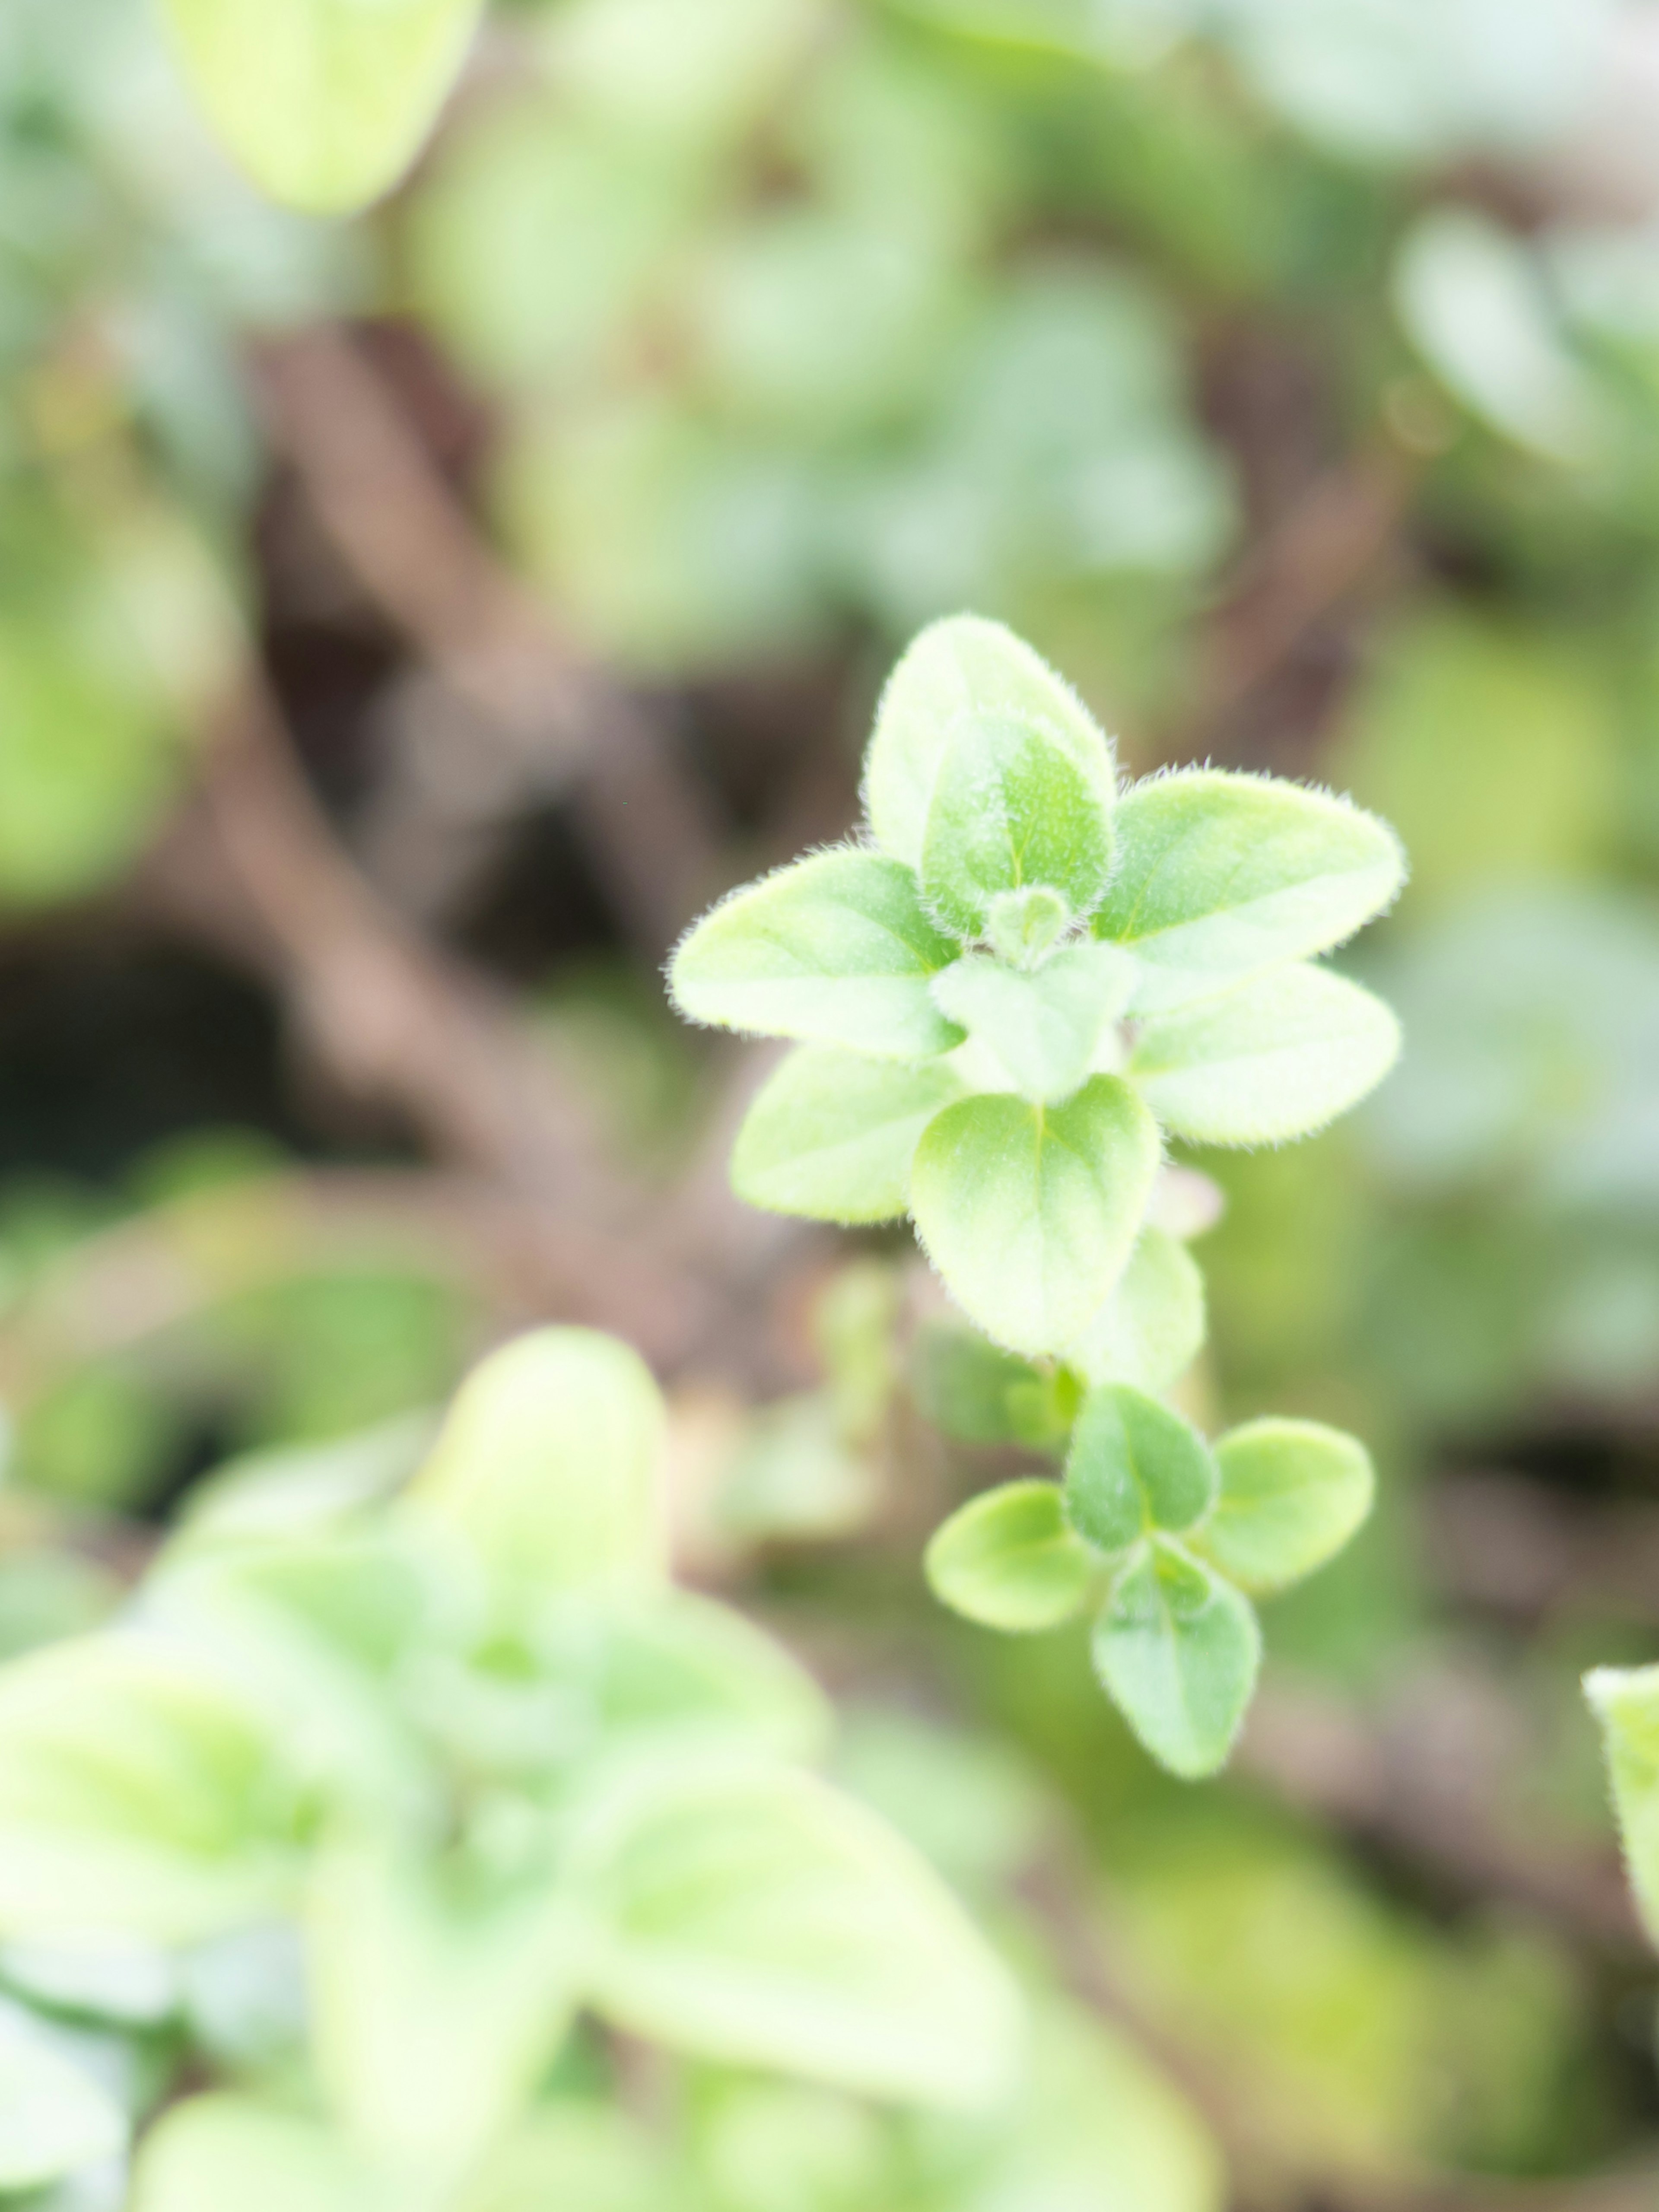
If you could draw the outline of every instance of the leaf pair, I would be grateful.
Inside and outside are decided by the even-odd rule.
[[[926,1554],[928,1580],[944,1603],[985,1626],[1015,1632],[1050,1628],[1099,1603],[1091,1645],[1097,1673],[1146,1747],[1171,1771],[1191,1779],[1216,1771],[1224,1761],[1249,1701],[1260,1659],[1261,1638],[1249,1596],[1278,1591],[1322,1565],[1348,1539],[1369,1511],[1373,1482],[1369,1458],[1355,1440],[1313,1423],[1264,1419],[1231,1431],[1212,1449],[1182,1417],[1130,1385],[1110,1383],[1090,1392],[1073,1431],[1063,1486],[1039,1479],[1008,1484],[970,1501],[937,1532]]]
[[[1353,985],[1307,963],[1388,902],[1402,876],[1398,845],[1383,825],[1328,794],[1206,771],[1156,779],[1118,799],[1109,744],[1060,678],[999,625],[963,616],[933,625],[903,655],[883,697],[866,762],[864,799],[875,845],[819,853],[733,895],[690,932],[670,969],[674,998],[689,1018],[801,1042],[755,1100],[733,1155],[734,1187],[750,1203],[848,1224],[909,1214],[953,1296],[989,1335],[1018,1350],[1060,1354],[1101,1314],[1135,1246],[1165,1131],[1200,1142],[1273,1142],[1321,1125],[1370,1089],[1394,1057],[1397,1033],[1388,1010]]]

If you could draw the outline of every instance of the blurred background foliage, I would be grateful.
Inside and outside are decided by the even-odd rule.
[[[234,1459],[282,1497],[352,1484],[505,1328],[542,1316],[597,1320],[639,1342],[670,1384],[685,1571],[759,1609],[848,1703],[845,1771],[978,1900],[1056,2011],[1043,2146],[963,2156],[817,2093],[699,2078],[678,2092],[678,2190],[730,2212],[965,2204],[994,2212],[1202,2212],[1222,2203],[1213,2137],[1241,2205],[1613,2205],[1591,2174],[1652,2158],[1654,1976],[1623,1906],[1576,1668],[1654,1654],[1659,1580],[1659,9],[1621,0],[521,0],[496,9],[434,146],[392,201],[344,226],[264,205],[205,140],[143,0],[11,0],[0,19],[0,1647],[15,1652],[101,1618],[200,1478]],[[1291,1152],[1204,1158],[1227,1204],[1206,1243],[1214,1341],[1192,1409],[1231,1422],[1267,1407],[1337,1419],[1378,1444],[1385,1503],[1352,1556],[1275,1611],[1276,1668],[1231,1780],[1197,1794],[1155,1776],[1094,1693],[1074,1638],[999,1644],[935,1614],[920,1583],[919,1540],[946,1502],[1018,1464],[1017,1448],[943,1439],[917,1409],[908,1349],[937,1298],[898,1246],[743,1219],[723,1194],[723,1152],[750,1059],[677,1031],[660,1000],[660,955],[706,897],[852,821],[858,757],[879,677],[915,625],[965,605],[1008,619],[1079,683],[1138,772],[1190,757],[1331,781],[1392,817],[1414,855],[1413,885],[1355,962],[1405,1018],[1404,1064],[1355,1121]],[[56,1996],[0,1954],[6,1986],[139,2108],[160,2094],[179,2008]],[[661,2179],[596,2139],[586,2203],[658,2204]]]

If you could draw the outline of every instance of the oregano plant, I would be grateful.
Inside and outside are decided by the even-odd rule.
[[[972,1500],[936,1534],[927,1559],[933,1589],[958,1612],[1005,1631],[1046,1627],[1090,1609],[1098,1676],[1150,1750],[1176,1773],[1200,1777],[1224,1763],[1249,1700],[1261,1652],[1253,1597],[1282,1589],[1326,1562],[1365,1517],[1373,1486],[1370,1459],[1357,1441],[1309,1421],[1257,1421],[1210,1443],[1164,1399],[1203,1344],[1204,1294],[1165,1170],[1168,1145],[1275,1145],[1313,1132],[1355,1103],[1386,1073],[1399,1048],[1395,1017],[1373,994],[1318,963],[1396,896],[1406,864],[1390,828],[1338,796],[1276,779],[1191,768],[1121,787],[1111,742],[1075,695],[1030,647],[996,623],[962,615],[924,630],[885,687],[866,759],[860,832],[733,892],[690,930],[670,963],[672,995],[688,1019],[797,1044],[758,1093],[735,1142],[733,1185],[753,1205],[847,1225],[910,1218],[925,1252],[980,1337],[934,1357],[932,1392],[945,1426],[970,1403],[984,1440],[1018,1442],[1062,1465],[1063,1480],[1023,1480]]]

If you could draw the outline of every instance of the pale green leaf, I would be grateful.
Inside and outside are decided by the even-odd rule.
[[[159,1942],[191,1942],[282,1910],[295,1880],[302,1801],[265,1729],[231,1689],[137,1634],[108,1633],[46,1649],[0,1671],[0,1930],[46,1937],[95,1927]]]
[[[1078,1395],[1076,1382],[1062,1371],[1041,1367],[1000,1347],[954,1320],[927,1320],[917,1331],[909,1371],[912,1394],[921,1416],[953,1440],[973,1445],[1017,1443],[1036,1451],[1053,1451],[1063,1445],[1075,1413]]]
[[[1597,456],[1609,428],[1602,395],[1586,362],[1571,346],[1545,270],[1527,242],[1467,207],[1438,208],[1409,232],[1399,252],[1392,289],[1402,323],[1419,352],[1457,398],[1499,434],[1556,460],[1583,463]]]
[[[1094,922],[1097,935],[1122,943],[1144,964],[1134,1005],[1151,1012],[1212,994],[1265,969],[1324,951],[1343,940],[1389,903],[1405,878],[1404,855],[1388,824],[1330,794],[1280,781],[1190,769],[1142,782],[1121,800],[1116,816],[1117,866],[1109,892]]]
[[[568,2097],[539,2105],[492,2156],[459,2199],[456,2212],[551,2212],[557,2206],[571,2212],[660,2212],[675,2199],[674,2177],[656,2140],[640,2122],[611,2105],[590,2098]]]
[[[127,2124],[124,2112],[108,2092],[43,2033],[33,2033],[21,2013],[0,2023],[0,2191],[37,2190],[78,2169],[118,2156],[126,2145]]]
[[[1006,2092],[1020,2043],[1021,2010],[1015,1986],[953,1897],[919,1856],[874,1816],[805,1771],[753,1766],[721,1768],[706,1760],[637,1778],[637,1787],[613,1797],[576,1841],[576,1870],[585,1869],[599,1923],[588,1995],[595,2010],[624,2029],[720,2062],[793,2072],[872,2095],[965,2108]]]
[[[980,718],[1038,733],[1066,753],[1103,806],[1109,808],[1115,775],[1109,743],[1073,692],[1030,647],[999,623],[964,614],[936,623],[917,636],[895,668],[884,691],[866,763],[865,804],[874,836],[884,850],[915,870],[921,865],[927,822],[946,745],[963,722]]]
[[[470,1543],[504,1592],[517,1591],[525,1601],[574,1587],[653,1584],[665,1572],[665,1526],[661,1490],[664,1413],[658,1388],[637,1353],[613,1338],[579,1328],[546,1328],[520,1337],[491,1355],[465,1382],[408,1496],[422,1515]]]
[[[943,1604],[982,1626],[1007,1632],[1041,1631],[1066,1621],[1081,1610],[1099,1568],[1097,1559],[1066,1520],[1060,1488],[1051,1481],[1028,1479],[1006,1484],[969,1500],[940,1527],[927,1546],[924,1565],[930,1587]]]
[[[459,2179],[520,2113],[570,2026],[576,2000],[580,1931],[570,1900],[541,1876],[501,1891],[481,1885],[476,1869],[453,1869],[367,1835],[333,1842],[318,1857],[307,1892],[305,1926],[315,2061],[320,2079],[349,2140],[373,2163],[420,2171],[437,2185]]]
[[[1126,1549],[1155,1528],[1179,1534],[1198,1522],[1214,1502],[1219,1483],[1216,1465],[1206,1444],[1188,1423],[1170,1408],[1128,1384],[1109,1383],[1091,1391],[1079,1411],[1066,1464],[1064,1502],[1069,1521],[1088,1541],[1109,1553]]]
[[[999,901],[1027,888],[1057,891],[1074,915],[1090,912],[1103,893],[1109,865],[1114,778],[1103,758],[1092,776],[1062,741],[1013,718],[971,711],[953,722],[937,763],[934,788],[925,825],[919,879],[927,905],[953,933],[969,939],[982,934]]]
[[[958,946],[925,914],[911,871],[871,851],[846,847],[811,855],[731,895],[694,927],[678,949],[668,971],[672,995],[681,1012],[693,1022],[848,1048],[890,1059],[915,1060],[946,1051],[962,1041],[962,1034],[938,1012],[928,993],[929,978],[957,956]]]
[[[1103,1307],[1064,1355],[1066,1364],[1091,1384],[1123,1381],[1155,1395],[1169,1389],[1190,1365],[1202,1346],[1207,1328],[1203,1273],[1179,1238],[1149,1222],[1139,1234],[1123,1275]]]
[[[1097,1077],[1063,1106],[1034,1106],[1008,1096],[975,1097],[946,1109],[925,1130],[912,1170],[912,1210],[923,1244],[954,1297],[986,1333],[1014,1350],[1052,1353],[1073,1340],[1106,1298],[1126,1264],[1143,1217],[1158,1164],[1158,1139],[1152,1118],[1128,1085],[1113,1077]]]
[[[163,0],[164,13],[185,74],[227,148],[258,185],[272,198],[314,214],[338,214],[362,206],[389,188],[411,162],[462,64],[483,0]]]
[[[1214,1447],[1222,1486],[1215,1510],[1193,1539],[1194,1548],[1242,1589],[1262,1595],[1287,1586],[1322,1566],[1342,1548],[1367,1517],[1374,1495],[1374,1474],[1369,1454],[1357,1438],[1314,1422],[1274,1418],[1255,1421],[1227,1433]]]
[[[1631,1882],[1650,1937],[1659,1944],[1659,1665],[1630,1669],[1600,1668],[1585,1677],[1584,1691],[1602,1731],[1613,1796]]]
[[[802,1047],[787,1058],[756,1097],[739,1132],[732,1159],[732,1188],[747,1203],[776,1212],[853,1224],[887,1220],[906,1213],[911,1161],[923,1129],[939,1110],[963,1095],[963,1085],[948,1066],[936,1061],[912,1066],[829,1047]]]
[[[1297,963],[1264,974],[1221,995],[1147,1020],[1139,1031],[1128,1072],[1163,1127],[1190,1142],[1237,1145],[1279,1142],[1307,1134],[1353,1106],[1388,1073],[1398,1054],[1401,1031],[1390,1008],[1359,986],[1319,967]]]
[[[1134,983],[1134,964],[1114,945],[1087,942],[1063,947],[1032,971],[1018,969],[986,953],[970,953],[939,974],[932,984],[934,1003],[997,1061],[1017,1091],[1033,1103],[1059,1103],[1073,1094],[1085,1081],[1105,1028],[1122,1012]]]
[[[1225,1762],[1249,1699],[1260,1661],[1261,1632],[1248,1599],[1173,1545],[1155,1539],[1119,1577],[1093,1634],[1092,1650],[1097,1674],[1141,1741],[1158,1761],[1182,1778],[1197,1779],[1214,1772]]]
[[[247,2095],[216,2094],[194,2096],[172,2106],[148,2132],[140,2148],[134,2177],[132,2212],[403,2212],[396,2185],[375,2176],[356,2160],[337,2136],[320,2124]]]

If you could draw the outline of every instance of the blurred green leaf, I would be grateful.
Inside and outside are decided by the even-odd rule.
[[[1185,1419],[1136,1389],[1116,1382],[1091,1389],[1079,1410],[1066,1463],[1064,1501],[1067,1520],[1089,1542],[1108,1554],[1122,1552],[1156,1529],[1179,1534],[1203,1519],[1218,1496],[1218,1480],[1215,1461],[1203,1440]]]
[[[1191,1538],[1195,1549],[1239,1587],[1255,1595],[1283,1589],[1322,1565],[1349,1540],[1370,1511],[1376,1485],[1370,1456],[1357,1439],[1318,1424],[1274,1418],[1261,1420],[1228,1432],[1214,1447],[1221,1488],[1213,1511]]]
[[[126,2116],[98,2084],[43,2038],[33,2036],[19,2021],[0,2024],[0,2188],[9,2192],[36,2189],[83,2167],[118,2156],[126,2145]]]
[[[247,2096],[222,2093],[191,2097],[173,2107],[147,2136],[137,2162],[132,2212],[219,2212],[233,2200],[250,2212],[394,2212],[396,2195],[355,2161],[341,2141],[322,2124]]]
[[[1135,979],[1133,964],[1112,945],[1085,942],[1062,946],[1029,974],[988,954],[970,953],[939,973],[931,987],[935,1004],[994,1059],[1023,1097],[1040,1103],[1060,1103],[1080,1088],[1099,1049],[1103,1032],[1126,1006]]]
[[[479,12],[478,0],[291,0],[275,14],[258,0],[165,0],[165,12],[180,59],[198,96],[234,155],[271,197],[318,215],[349,212],[386,191],[411,161],[459,70]]]
[[[1103,1307],[1065,1352],[1066,1362],[1091,1383],[1126,1382],[1155,1395],[1169,1389],[1189,1367],[1204,1344],[1206,1323],[1204,1279],[1183,1243],[1150,1223],[1141,1230],[1121,1279]]]
[[[1101,1680],[1141,1741],[1162,1764],[1185,1780],[1203,1778],[1224,1765],[1254,1686],[1261,1651],[1260,1631],[1249,1601],[1167,1540],[1156,1539],[1121,1572],[1094,1632],[1092,1654]]]

